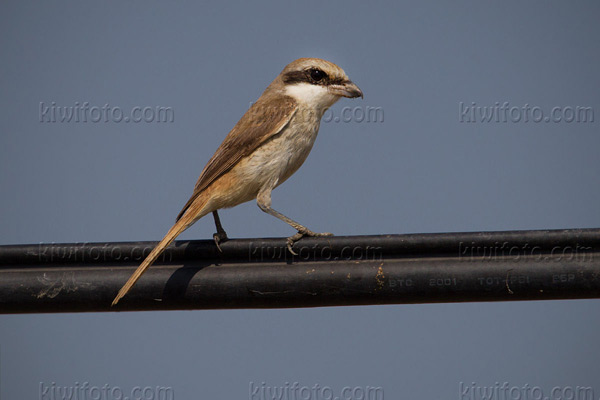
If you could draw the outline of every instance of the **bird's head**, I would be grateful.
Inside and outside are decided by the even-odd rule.
[[[342,97],[352,98],[363,97],[362,91],[349,79],[344,70],[335,64],[325,60],[316,58],[300,58],[287,65],[273,83],[277,89],[281,90],[284,94],[294,98],[298,103],[303,103],[323,112]]]

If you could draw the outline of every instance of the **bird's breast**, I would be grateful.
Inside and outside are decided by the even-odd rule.
[[[311,150],[318,133],[320,119],[318,114],[310,110],[304,110],[300,108],[287,126],[278,134],[269,139],[255,150],[252,154],[240,161],[236,168],[236,172],[244,182],[254,182],[252,186],[257,186],[259,191],[262,186],[272,183],[277,186],[286,180],[303,164]]]

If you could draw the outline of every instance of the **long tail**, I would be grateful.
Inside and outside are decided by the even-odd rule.
[[[115,306],[128,292],[140,278],[143,274],[156,260],[169,245],[184,231],[197,220],[211,211],[205,209],[206,201],[202,196],[196,199],[194,206],[190,207],[185,214],[180,217],[177,221],[170,229],[165,236],[143,261],[121,289],[110,306]]]

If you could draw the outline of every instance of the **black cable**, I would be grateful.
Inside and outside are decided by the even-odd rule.
[[[295,244],[296,257],[286,250],[285,239],[243,239],[229,240],[221,245],[223,252],[219,253],[213,241],[178,241],[169,248],[116,307],[109,307],[113,297],[156,242],[17,245],[0,246],[0,313],[26,313],[245,308],[274,308],[443,302],[568,299],[600,297],[600,229],[575,229],[568,230],[455,233],[306,238]]]

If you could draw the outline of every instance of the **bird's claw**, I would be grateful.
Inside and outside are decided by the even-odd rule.
[[[293,245],[299,240],[305,236],[317,237],[332,236],[334,235],[328,232],[320,233],[313,232],[307,229],[303,231],[298,231],[295,235],[291,236],[286,239],[287,247],[291,254],[297,256],[298,254],[292,250]]]
[[[224,232],[218,232],[213,234],[213,239],[217,247],[218,251],[222,253],[223,252],[220,246],[220,242],[221,243],[228,240],[227,234],[223,231]]]

